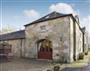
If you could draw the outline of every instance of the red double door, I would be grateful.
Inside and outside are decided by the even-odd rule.
[[[38,52],[38,58],[41,59],[52,59],[52,49],[50,48],[41,48]]]

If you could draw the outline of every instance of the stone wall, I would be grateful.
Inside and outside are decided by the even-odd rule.
[[[54,60],[58,61],[56,60],[64,61],[62,60],[69,62],[70,60],[69,53],[70,49],[69,51],[70,43],[70,23],[69,25],[70,21],[69,17],[62,17],[64,18],[60,18],[56,19],[43,22],[35,24],[28,26],[25,28],[26,38],[26,42],[25,46],[26,44],[26,48],[25,51],[26,49],[25,57],[33,58],[37,58],[37,51],[38,53],[37,47],[37,43],[36,43],[38,40],[48,38],[51,42],[52,40],[53,46],[52,45],[53,53],[53,60]]]
[[[13,57],[20,57],[24,56],[24,51],[25,53],[24,49],[25,47],[24,43],[25,45],[25,40],[23,39],[14,39],[16,40],[11,40],[1,41],[1,43],[5,42],[9,43],[12,47],[12,53]]]
[[[76,22],[75,26],[76,24],[76,58],[77,60],[79,56],[80,55],[78,54],[83,52],[83,38],[82,40],[83,36],[82,31],[80,29],[78,24]]]
[[[74,51],[74,36],[73,38],[74,34],[74,30],[73,26],[74,28],[74,23],[72,18],[70,16],[70,62],[73,62],[74,61],[73,57],[74,53],[73,49]]]
[[[89,47],[88,45],[89,41],[88,43],[89,37],[88,39],[88,34],[85,30],[84,39],[84,52],[88,52],[88,47]]]

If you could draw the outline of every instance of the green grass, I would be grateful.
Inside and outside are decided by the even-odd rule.
[[[70,64],[65,64],[62,66],[66,67],[64,66],[69,67],[82,67],[87,66],[90,58],[90,52],[88,52],[88,55],[84,55],[84,59],[83,60],[79,60],[74,62]]]

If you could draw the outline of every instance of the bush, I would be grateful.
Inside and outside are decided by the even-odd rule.
[[[88,55],[88,52],[85,52],[85,55]]]
[[[79,59],[84,59],[84,53],[80,53],[79,55]]]
[[[57,65],[56,67],[55,65],[53,70],[56,71],[60,71],[60,66]]]

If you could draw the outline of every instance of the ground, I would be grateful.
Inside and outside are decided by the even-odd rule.
[[[0,70],[3,71],[41,71],[46,69],[44,68],[47,68],[51,65],[46,61],[39,60],[31,59],[23,59],[17,58],[19,59],[13,59],[12,61],[8,62],[1,62],[0,65]]]
[[[65,68],[62,70],[60,71],[90,71],[90,62],[87,66],[83,67],[74,67],[76,68],[72,67],[74,68],[69,67]]]
[[[83,60],[79,60],[70,64],[64,64],[62,67],[64,68],[60,71],[90,71],[90,51],[87,56],[85,56]]]
[[[52,63],[51,61],[41,60],[30,59],[22,58],[14,58],[9,62],[4,61],[0,61],[0,71],[46,71],[47,69],[51,69],[55,66],[53,65],[58,65],[56,64],[60,65],[61,71],[90,71],[90,51],[89,54],[86,56],[85,56],[84,60],[82,60],[76,61],[70,64],[62,64],[62,65],[59,63]]]

